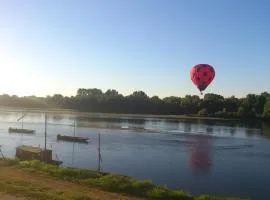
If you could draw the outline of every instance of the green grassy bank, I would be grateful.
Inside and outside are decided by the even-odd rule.
[[[107,174],[101,173],[94,171],[81,169],[67,168],[58,167],[53,165],[46,164],[39,161],[22,161],[14,160],[8,159],[10,160],[1,160],[0,166],[9,166],[13,168],[20,169],[29,173],[40,173],[48,175],[55,178],[67,181],[75,182],[77,184],[106,191],[138,197],[146,199],[169,200],[239,200],[242,198],[226,197],[216,197],[205,195],[193,196],[183,191],[170,189],[164,186],[160,186],[155,184],[150,181],[146,181],[136,180],[130,177],[120,175],[116,174]]]

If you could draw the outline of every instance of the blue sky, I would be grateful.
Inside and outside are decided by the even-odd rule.
[[[58,93],[70,96],[75,95],[78,88],[99,88],[104,91],[108,89],[115,89],[126,95],[136,90],[143,90],[150,96],[157,95],[161,97],[168,96],[183,96],[187,94],[200,94],[189,78],[190,67],[198,63],[208,63],[214,66],[216,70],[216,77],[206,91],[220,94],[224,96],[244,96],[248,93],[259,93],[270,90],[270,1],[266,0],[222,0],[218,1],[212,0],[97,0],[76,1],[62,0],[23,0],[0,0],[0,93],[43,96]]]

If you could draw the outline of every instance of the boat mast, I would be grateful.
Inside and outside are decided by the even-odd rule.
[[[23,114],[22,112],[22,116],[17,119],[17,121],[20,121],[21,119],[22,123],[22,130],[23,128],[23,118],[28,114]]]

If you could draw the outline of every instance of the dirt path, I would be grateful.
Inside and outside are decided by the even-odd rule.
[[[93,199],[110,200],[137,200],[141,198],[131,197],[109,192],[106,192],[95,188],[91,188],[86,186],[82,186],[72,182],[64,181],[41,174],[27,172],[20,170],[16,168],[8,167],[0,167],[0,181],[5,182],[11,181],[15,181],[31,185],[31,187],[38,186],[36,187],[42,188],[46,190],[55,190],[59,193],[68,193],[72,192],[74,194],[80,195],[82,194]],[[13,200],[12,198],[7,196],[6,199],[9,200]],[[15,198],[14,200],[22,200],[21,198],[19,199]],[[0,195],[0,199],[3,199]]]
[[[12,196],[11,195],[7,195],[2,193],[0,193],[0,199],[3,200],[25,200],[25,198]]]

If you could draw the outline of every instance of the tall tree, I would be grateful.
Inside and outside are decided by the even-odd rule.
[[[269,118],[270,118],[270,97],[268,97],[265,104],[264,109],[264,114],[263,112],[264,117]]]

